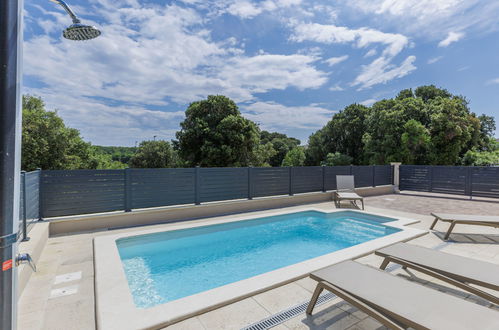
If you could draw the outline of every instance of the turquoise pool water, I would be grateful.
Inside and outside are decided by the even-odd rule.
[[[295,213],[215,225],[123,238],[116,242],[135,305],[140,308],[146,308],[201,292],[313,258],[400,231],[382,224],[396,219],[382,217],[351,211],[325,213],[313,211]]]

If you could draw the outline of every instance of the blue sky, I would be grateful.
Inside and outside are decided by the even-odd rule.
[[[352,103],[371,104],[380,99],[393,97],[401,89],[432,83],[469,98],[472,111],[499,117],[499,1],[459,0],[354,0],[347,1],[281,0],[217,0],[150,1],[134,0],[73,0],[68,2],[84,23],[95,25],[102,30],[102,37],[86,42],[72,42],[62,38],[61,31],[72,22],[59,6],[47,0],[25,1],[24,92],[43,97],[49,109],[57,109],[68,125],[79,129],[83,137],[94,144],[133,146],[135,142],[154,138],[173,139],[189,103],[213,94],[227,95],[236,101],[244,116],[258,123],[262,129],[282,132],[300,139],[304,145],[309,135],[324,125],[334,113]]]

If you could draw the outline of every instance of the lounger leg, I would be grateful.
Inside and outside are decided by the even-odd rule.
[[[456,223],[457,222],[453,221],[450,226],[444,238],[444,240],[447,240],[449,237]]]
[[[432,230],[435,226],[438,221],[438,219],[436,216],[435,218],[431,226],[430,225],[430,230]]]
[[[321,284],[319,282],[313,294],[306,311],[306,314],[311,315],[315,306],[316,303],[320,295],[324,289],[324,288]]]
[[[363,199],[361,200],[362,206],[362,210],[364,210],[364,203]]]
[[[380,266],[381,271],[382,270],[385,270],[390,261],[390,259],[389,258],[385,258]]]

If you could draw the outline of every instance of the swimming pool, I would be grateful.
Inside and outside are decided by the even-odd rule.
[[[162,328],[190,317],[212,310],[300,279],[321,268],[343,261],[357,258],[394,243],[409,240],[428,232],[407,226],[418,221],[402,217],[397,212],[369,213],[362,211],[335,210],[329,203],[323,207],[299,206],[288,208],[227,215],[126,230],[94,237],[94,254],[96,321],[98,329],[117,329],[128,330]],[[281,238],[290,239],[287,244],[278,244],[280,252],[270,253]],[[235,240],[239,249],[231,248],[228,252],[222,248],[231,247]],[[189,250],[190,242],[198,243],[196,250]],[[176,272],[180,276],[177,280],[168,277]],[[211,270],[206,274],[201,271],[206,267]],[[261,229],[263,224],[268,224],[265,231]],[[159,262],[148,263],[158,257]],[[136,278],[130,283],[130,275]],[[131,268],[135,274],[128,273]],[[203,282],[194,284],[198,279]],[[172,212],[170,210],[154,212]],[[141,266],[133,265],[134,261]]]
[[[135,305],[140,308],[148,308],[265,273],[395,233],[401,230],[383,225],[383,223],[396,221],[396,219],[350,211],[327,213],[316,211],[305,211],[241,221],[123,238],[116,241],[117,247]]]

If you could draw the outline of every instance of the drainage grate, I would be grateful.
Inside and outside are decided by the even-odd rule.
[[[269,329],[278,325],[296,316],[305,312],[307,308],[309,301],[307,301],[300,304],[290,308],[268,317],[241,329],[242,330],[262,330]],[[319,296],[316,306],[321,305],[336,297],[332,292],[328,292]]]

